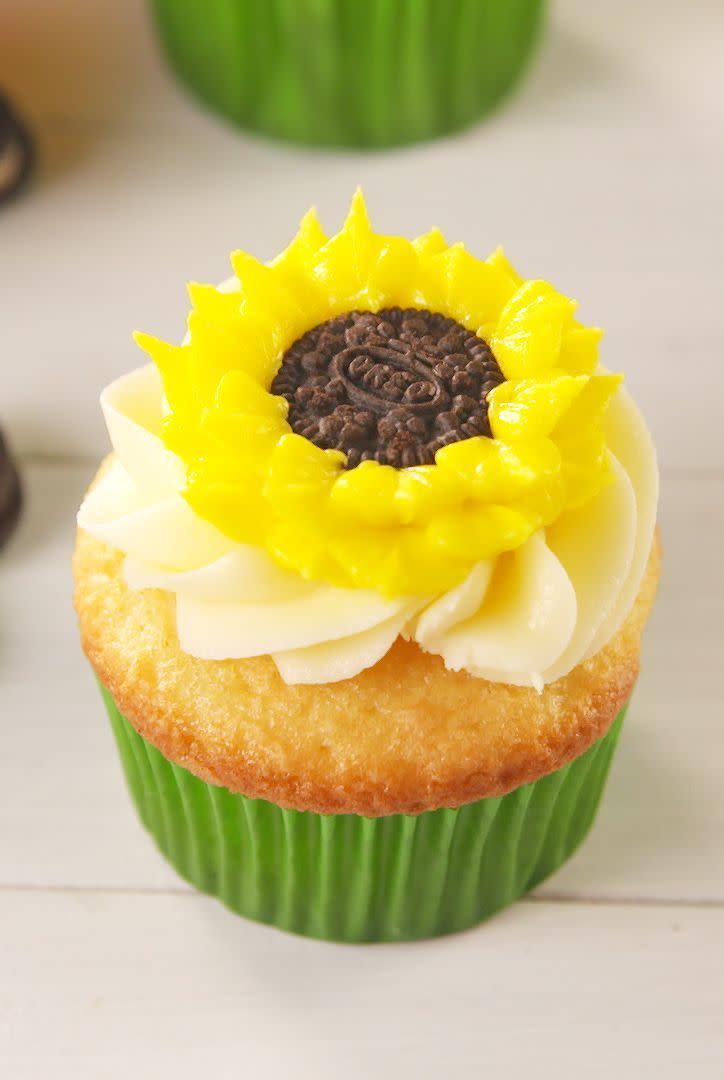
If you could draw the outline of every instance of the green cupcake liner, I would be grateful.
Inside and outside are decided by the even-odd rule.
[[[393,942],[437,936],[469,928],[519,898],[558,868],[574,851],[589,830],[601,795],[625,711],[621,712],[606,736],[570,765],[499,798],[489,798],[455,809],[373,818],[285,810],[269,802],[245,797],[206,783],[164,757],[123,718],[109,693],[102,687],[128,785],[142,821],[161,850],[182,877],[247,918],[311,937],[342,942]]]
[[[466,126],[490,110],[517,80],[531,52],[542,18],[544,0],[175,0],[151,0],[156,24],[171,66],[202,100],[238,125],[297,142],[343,146],[378,147],[426,139]]]

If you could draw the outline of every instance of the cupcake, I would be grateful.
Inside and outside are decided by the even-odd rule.
[[[299,0],[279,6],[264,0],[152,0],[155,20],[167,57],[177,73],[204,102],[239,126],[289,140],[314,144],[375,147],[427,139],[473,123],[497,104],[518,80],[535,43],[542,15],[543,0],[447,0],[437,3],[414,0]]]
[[[435,229],[414,240],[374,233],[359,192],[341,231],[328,238],[311,211],[288,248],[268,265],[241,251],[232,254],[233,277],[218,288],[193,283],[187,337],[178,347],[138,333],[137,342],[153,361],[106,387],[100,400],[113,447],[79,510],[74,595],[83,646],[101,684],[133,800],[146,827],[180,874],[242,915],[304,934],[341,941],[403,940],[448,933],[478,923],[549,876],[576,849],[592,822],[639,666],[640,639],[658,579],[656,460],[647,428],[620,378],[598,364],[599,331],[576,320],[576,304],[545,281],[520,277],[499,249],[482,261]]]

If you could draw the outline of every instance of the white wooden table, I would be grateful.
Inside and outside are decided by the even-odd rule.
[[[38,131],[45,166],[31,194],[0,214],[0,416],[22,456],[28,503],[22,527],[0,560],[0,1074],[4,1079],[257,1076],[266,1078],[475,1077],[717,1078],[724,1076],[724,425],[722,224],[724,87],[721,59],[724,11],[718,0],[611,0],[605,5],[560,0],[530,78],[521,93],[485,127],[443,142],[385,154],[318,154],[243,137],[205,115],[174,83],[157,56],[142,0],[0,0],[0,81],[12,90]],[[310,201],[334,227],[355,184],[363,183],[375,218],[385,230],[418,232],[434,222],[481,254],[501,240],[525,272],[548,276],[581,299],[584,317],[607,327],[606,362],[624,371],[655,432],[663,466],[664,585],[645,645],[644,668],[596,828],[578,856],[533,896],[474,932],[415,946],[351,948],[305,941],[243,921],[185,886],[163,862],[134,818],[91,674],[81,658],[70,603],[69,560],[75,507],[106,442],[96,401],[100,386],[136,362],[130,329],[179,336],[185,309],[184,280],[224,278],[228,250],[241,245],[266,258],[283,243]]]

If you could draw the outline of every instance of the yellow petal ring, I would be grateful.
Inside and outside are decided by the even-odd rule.
[[[395,595],[438,593],[458,584],[476,562],[516,548],[563,512],[592,498],[607,481],[606,449],[600,422],[621,378],[597,373],[599,330],[582,326],[574,317],[576,305],[544,281],[520,278],[499,249],[484,261],[474,257],[460,244],[449,246],[438,229],[413,240],[373,233],[361,194],[356,193],[342,230],[328,239],[311,210],[288,248],[268,265],[241,251],[231,256],[237,288],[191,285],[187,340],[178,347],[138,333],[135,338],[161,371],[167,408],[162,438],[186,465],[185,498],[194,510],[232,540],[262,547],[282,565],[308,578]],[[285,399],[269,392],[286,350],[307,331],[332,317],[355,310],[378,311],[386,307],[419,308],[449,316],[488,342],[506,379],[487,396],[492,437],[469,437],[438,450],[433,464],[399,469],[370,460],[348,470],[342,452],[322,449],[290,429]]]

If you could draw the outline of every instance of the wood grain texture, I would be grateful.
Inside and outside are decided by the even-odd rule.
[[[330,946],[246,924],[202,896],[119,895],[93,891],[55,894],[20,891],[0,894],[0,922],[15,929],[3,947],[0,986],[4,1008],[4,1075],[19,1080],[50,1076],[111,1080],[157,1076],[192,1080],[198,1076],[367,1080],[371,1076],[390,1078],[562,1077],[715,1080],[722,1053],[720,976],[724,955],[724,911],[685,907],[647,908],[524,902],[477,930],[420,946]]]

